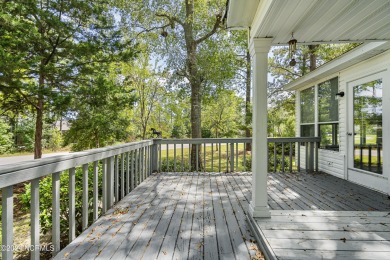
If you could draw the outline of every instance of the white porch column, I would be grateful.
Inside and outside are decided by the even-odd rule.
[[[252,92],[253,96],[252,100],[253,106],[253,119],[252,128],[253,126],[252,145],[252,200],[249,207],[249,214],[253,217],[270,217],[270,213],[267,200],[267,156],[267,101],[267,93],[268,53],[271,46],[272,38],[255,38],[250,41],[249,47],[253,64],[253,77]]]

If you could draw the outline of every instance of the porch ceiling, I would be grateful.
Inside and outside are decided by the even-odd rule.
[[[285,45],[291,38],[292,31],[296,39],[302,44],[321,43],[364,42],[390,40],[390,1],[386,0],[366,1],[368,0],[325,0],[269,0],[251,1],[252,5],[247,4],[243,5],[241,0],[230,0],[229,6],[227,23],[228,27],[248,27],[248,23],[243,17],[252,20],[251,25],[251,38],[273,38],[273,45]],[[253,2],[258,2],[257,9],[253,19],[250,18],[254,12]]]

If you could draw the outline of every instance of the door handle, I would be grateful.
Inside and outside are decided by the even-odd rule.
[[[348,132],[347,135],[352,136],[353,134],[354,133]]]

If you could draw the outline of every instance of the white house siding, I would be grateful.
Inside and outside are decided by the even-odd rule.
[[[348,87],[348,83],[355,80],[361,79],[374,74],[382,72],[385,76],[384,82],[383,99],[383,146],[384,148],[382,158],[384,158],[383,172],[383,176],[377,175],[378,183],[381,182],[383,183],[376,188],[384,192],[390,194],[390,181],[387,180],[390,175],[390,86],[390,50],[371,58],[363,61],[353,66],[343,70],[336,74],[321,79],[312,84],[303,87],[297,90],[296,109],[296,134],[300,137],[300,107],[299,92],[314,85],[316,85],[334,77],[339,77],[339,91],[343,91],[347,94],[344,97],[339,99],[339,143],[340,147],[338,152],[329,150],[319,149],[319,170],[344,179],[348,178],[347,170],[348,156],[348,138],[347,133],[349,124],[347,115],[348,107],[348,95],[350,94]],[[305,170],[305,147],[300,145],[301,159],[301,167]],[[357,175],[353,178],[349,177],[350,180],[356,182]],[[361,184],[364,186],[365,178],[361,177]],[[386,191],[386,179],[388,183]]]

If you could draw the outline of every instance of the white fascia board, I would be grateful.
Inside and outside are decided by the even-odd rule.
[[[284,90],[296,90],[302,87],[306,86],[340,71],[377,55],[389,49],[390,49],[390,42],[386,41],[380,42],[372,42],[363,44],[333,60],[321,66],[315,70],[311,72],[284,86],[283,87]]]
[[[252,23],[260,0],[229,0],[227,15],[227,29],[240,29],[249,28]]]
[[[274,3],[274,0],[260,0],[260,2],[255,10],[256,10],[255,16],[254,17],[252,21],[250,34],[252,39],[254,37],[255,37],[258,31],[260,31],[260,27],[264,24],[265,19],[267,18],[271,8]]]

